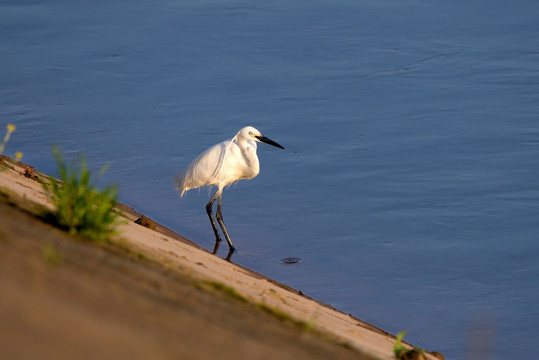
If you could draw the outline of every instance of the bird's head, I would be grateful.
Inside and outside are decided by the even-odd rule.
[[[237,137],[239,140],[243,140],[248,141],[250,140],[258,142],[262,142],[279,148],[284,149],[284,147],[272,140],[264,136],[255,128],[251,126],[248,126],[243,128],[238,132]]]

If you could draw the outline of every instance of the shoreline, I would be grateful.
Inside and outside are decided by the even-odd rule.
[[[395,336],[375,326],[362,321],[335,308],[304,295],[299,291],[256,272],[213,255],[208,251],[177,233],[153,221],[131,207],[123,204],[118,204],[126,223],[119,225],[121,245],[133,257],[139,257],[139,262],[150,262],[167,273],[171,273],[195,287],[194,291],[226,293],[237,303],[248,304],[249,310],[255,312],[255,316],[267,316],[278,319],[287,330],[292,326],[294,332],[301,337],[311,337],[330,348],[336,347],[342,351],[341,358],[376,359],[395,359],[392,348],[395,342]],[[14,207],[30,212],[29,208],[52,208],[47,196],[43,191],[40,183],[31,177],[44,175],[35,172],[31,166],[19,162],[9,170],[0,172],[0,190]],[[232,326],[245,326],[239,318],[238,323],[230,324],[231,320],[227,318],[225,323],[219,325],[228,330],[228,324]],[[259,323],[248,325],[247,332],[263,325]],[[235,359],[250,358],[244,354],[234,354]],[[170,299],[181,305],[184,300],[180,298]],[[134,222],[142,218],[147,227]],[[213,299],[220,303],[222,293]],[[12,238],[16,238],[18,234],[7,232]],[[425,353],[428,359],[437,359],[430,354]],[[298,345],[302,351],[306,351],[308,347]],[[203,339],[205,334],[194,334]],[[0,227],[0,235],[6,230]],[[85,242],[85,246],[96,246]],[[239,307],[234,302],[232,308]],[[164,358],[174,357],[164,354]],[[132,263],[133,268],[140,266]]]

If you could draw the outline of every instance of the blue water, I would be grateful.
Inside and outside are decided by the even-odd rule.
[[[254,2],[242,1],[33,1],[1,1],[0,7],[0,125],[10,122],[18,126],[5,152],[24,151],[24,161],[47,173],[56,173],[49,146],[59,144],[70,159],[84,152],[94,170],[111,163],[102,183],[118,183],[121,200],[209,249],[213,248],[213,234],[204,209],[210,192],[194,190],[179,200],[171,180],[204,148],[232,136],[243,126],[252,125],[287,148],[283,150],[260,144],[261,174],[255,179],[232,186],[223,196],[223,215],[238,250],[232,260],[299,289],[304,293],[394,333],[408,329],[407,341],[442,353],[449,359],[466,359],[484,343],[483,357],[535,359],[539,340],[539,26],[537,1],[298,1]],[[280,259],[299,256],[300,264],[284,266]]]

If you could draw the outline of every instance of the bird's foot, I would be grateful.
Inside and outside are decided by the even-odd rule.
[[[212,254],[216,255],[218,251],[220,246],[221,240],[222,239],[217,239],[215,243],[214,248]]]
[[[226,261],[229,261],[230,263],[231,259],[231,258],[234,252],[235,252],[235,248],[233,247],[232,246],[229,250],[228,255],[227,253]]]

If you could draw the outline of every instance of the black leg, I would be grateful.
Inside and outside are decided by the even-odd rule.
[[[221,241],[221,238],[214,219],[212,212],[212,207],[214,202],[217,198],[219,191],[219,189],[212,197],[206,206],[206,210],[210,220],[216,239],[216,250],[218,249],[218,245]]]
[[[233,253],[234,253],[234,249],[230,249],[225,260],[231,262],[231,258]]]
[[[221,211],[222,195],[222,191],[219,195],[218,205],[216,215],[217,221],[218,221],[220,225],[226,240],[227,240],[230,249],[230,253],[231,253],[236,249],[233,245],[227,230],[224,223]]]
[[[216,241],[214,247],[212,254],[216,255],[218,251],[220,246],[220,242]]]

